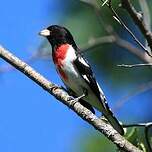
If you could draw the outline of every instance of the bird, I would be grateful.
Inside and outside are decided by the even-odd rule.
[[[94,108],[101,112],[102,114],[109,122],[113,127],[118,132],[123,136],[124,132],[123,128],[112,112],[108,105],[106,98],[103,92],[95,78],[94,74],[88,62],[84,57],[80,50],[76,44],[72,35],[68,29],[62,26],[58,25],[53,25],[41,30],[38,34],[44,37],[48,40],[52,47],[52,58],[56,68],[56,70],[60,77],[66,87],[66,90],[78,100],[81,104],[94,113],[95,113]]]

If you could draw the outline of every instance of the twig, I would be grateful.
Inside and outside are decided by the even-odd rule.
[[[102,133],[108,138],[121,149],[127,152],[143,152],[134,146],[123,137],[115,130],[108,124],[103,121],[87,109],[80,104],[79,102],[75,102],[72,97],[67,94],[67,92],[66,92],[56,85],[49,81],[41,75],[38,73],[28,65],[15,56],[5,49],[1,47],[0,48],[0,57],[2,58],[28,77],[40,86],[45,90],[71,109],[77,113],[77,115],[78,115],[87,122],[100,132]]]
[[[151,48],[151,52],[152,50],[152,34],[151,32],[146,26],[143,19],[142,18],[140,14],[139,16],[139,14],[135,9],[133,5],[131,4],[130,0],[121,0],[122,7],[127,11],[133,20],[134,22],[139,28],[142,33],[146,39],[150,48]],[[147,48],[146,51],[148,51]]]
[[[132,37],[142,49],[144,49],[147,54],[151,57],[152,57],[152,56],[149,52],[145,46],[144,48],[144,46],[132,32],[122,20],[113,8],[111,4],[111,1],[108,2],[110,3],[106,3],[106,7],[107,5],[111,11],[112,12],[114,16],[113,16],[116,21],[120,24],[123,25],[121,26],[125,28],[125,29]],[[101,0],[102,2],[104,1],[102,0]]]
[[[103,21],[103,19],[102,14],[99,5],[98,7],[98,3],[95,2],[97,1],[94,1],[90,0],[92,1],[84,0],[79,0],[82,2],[88,5],[92,8],[93,8],[94,11],[96,16],[97,16],[99,24],[103,27],[102,29],[106,31],[109,35],[113,34],[112,31],[113,33],[113,29],[111,25],[104,24],[106,23]]]
[[[145,24],[145,25],[150,32],[151,30],[151,21],[150,12],[147,0],[139,0],[139,4],[141,9],[141,13],[140,14],[142,15],[143,21]],[[145,40],[145,44],[146,48],[150,51],[150,46],[149,48],[146,38]]]
[[[136,47],[131,43],[117,36],[116,44],[121,47],[126,49],[133,54],[137,56],[135,57],[137,57],[141,60],[147,63],[152,62],[152,58],[148,55],[146,54],[148,53],[145,53],[140,49]]]
[[[95,38],[90,39],[88,42],[80,47],[81,48],[81,52],[84,53],[86,52],[94,49],[101,46],[103,44],[109,43],[113,43],[117,40],[116,39],[114,35],[108,35],[110,36],[106,36]]]
[[[152,148],[150,143],[149,134],[149,130],[152,126],[152,122],[147,122],[149,123],[139,123],[135,124],[123,125],[124,128],[133,127],[144,127],[145,137],[148,149],[149,152],[152,152]]]
[[[148,64],[144,63],[146,64],[142,63],[140,64],[120,64],[116,66],[120,67],[131,68],[135,67],[139,67],[148,66],[152,66],[152,63],[146,63]]]
[[[105,0],[102,5],[102,7],[107,3],[108,3],[109,0]]]
[[[92,7],[95,12],[95,13],[98,18],[99,23],[100,23],[103,28],[109,35],[102,38],[103,37],[95,38],[93,41],[89,42],[81,47],[79,48],[82,48],[82,52],[85,52],[101,45],[101,44],[110,43],[114,43],[119,46],[126,49],[130,52],[135,55],[141,60],[147,63],[152,62],[152,58],[141,50],[129,42],[119,37],[115,32],[112,26],[108,24],[108,25],[103,22],[102,15],[101,11],[98,6],[95,2],[96,1],[81,0],[80,1],[85,3],[91,7]],[[103,4],[107,5],[109,4],[105,3]],[[105,40],[102,39],[105,38]],[[106,2],[108,1],[103,1]]]
[[[142,12],[143,18],[143,22],[144,20],[145,25],[148,29],[149,31],[151,28],[151,21],[150,12],[147,0],[139,0],[140,7]]]
[[[110,37],[108,38],[108,36],[105,37],[105,41],[101,38],[97,38],[93,40],[95,41],[90,41],[93,43],[86,43],[88,44],[84,45],[84,48],[82,45],[82,52],[89,51],[87,50],[92,50],[92,49],[101,45],[101,44],[108,43],[114,43],[119,46],[126,49],[130,52],[135,55],[141,60],[147,63],[151,63],[152,62],[152,58],[145,52],[145,54],[143,51],[136,47],[134,45],[127,41],[119,37],[120,36],[116,33],[115,32],[112,26],[108,24],[109,25],[106,25],[102,18],[100,17],[102,17],[102,13],[100,13],[100,10],[97,4],[93,1],[83,0],[79,0],[87,4],[91,7],[92,7],[95,12],[95,13],[98,18],[99,22],[103,28],[109,35]],[[104,1],[102,0],[105,5],[109,7],[108,2],[109,1],[104,0]],[[111,39],[109,39],[110,38],[111,36]],[[109,2],[111,2],[110,0]]]
[[[152,122],[147,122],[149,123],[141,123],[133,124],[129,124],[128,125],[126,124],[121,125],[125,128],[134,127],[139,127],[152,126]]]
[[[95,38],[91,40],[87,41],[89,42],[85,44],[80,47],[81,48],[81,52],[84,53],[88,51],[92,50],[97,47],[101,46],[103,44],[110,43],[114,43],[120,47],[124,48],[130,52],[135,55],[141,60],[147,63],[152,62],[152,59],[141,50],[138,48],[137,48],[134,46],[129,42],[121,38],[117,35],[108,35],[110,36],[105,36],[97,38]]]

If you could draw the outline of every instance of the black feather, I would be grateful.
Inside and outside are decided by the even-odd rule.
[[[88,64],[87,60],[82,57],[83,56],[78,56],[78,57],[74,62],[74,64],[77,69],[81,74],[83,78],[90,87],[93,92],[95,93],[99,100],[100,102],[101,100],[101,96],[99,95],[101,95],[96,81],[94,77],[94,75],[89,64]],[[83,61],[85,62],[82,62]]]
[[[94,114],[95,114],[95,110],[94,109],[91,105],[92,104],[90,104],[84,100],[83,99],[79,99],[79,102],[85,107],[89,110]],[[76,98],[77,98],[76,93],[75,95],[75,91],[74,93],[70,88],[67,87],[67,90],[66,90],[69,94],[70,95]]]
[[[82,99],[80,99],[79,102],[85,107],[89,110],[94,114],[95,114],[95,110],[94,109],[89,103]]]

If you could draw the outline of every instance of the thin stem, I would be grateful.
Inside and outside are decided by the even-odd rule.
[[[148,28],[144,22],[144,20],[143,20],[141,15],[139,15],[139,14],[131,3],[130,0],[121,0],[122,7],[127,11],[133,20],[136,25],[137,25],[141,32],[143,34],[147,41],[149,46],[151,49],[152,52],[152,34],[150,30]],[[148,51],[147,49],[144,51]],[[150,53],[149,54],[150,56]]]
[[[146,63],[148,64],[144,63],[140,63],[142,64],[120,64],[116,66],[120,67],[131,68],[135,67],[139,67],[148,66],[152,66],[152,63]]]
[[[111,4],[111,1],[108,2],[110,3],[106,3],[106,7],[107,5],[113,14],[114,15],[114,19],[121,25],[123,26],[121,27],[125,27],[124,28],[132,37],[137,43],[137,45],[138,43],[140,47],[145,50],[146,54],[147,53],[151,58],[152,56],[149,52],[148,50],[138,39],[127,26],[119,16],[113,8]],[[102,2],[104,1],[102,0],[101,0]]]

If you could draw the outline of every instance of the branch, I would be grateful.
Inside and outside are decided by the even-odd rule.
[[[30,64],[38,60],[39,59],[50,59],[51,52],[47,52],[42,49],[44,48],[41,48],[41,50],[34,52],[30,57],[26,59],[26,63]],[[13,66],[9,65],[3,65],[5,66],[0,66],[0,75],[2,73],[14,71],[15,69]]]
[[[152,152],[152,149],[150,143],[149,135],[149,131],[152,126],[152,122],[147,122],[149,123],[141,123],[135,124],[123,125],[124,128],[133,127],[144,127],[145,136],[146,144],[147,142],[148,151],[151,152]]]
[[[65,91],[56,85],[49,81],[41,75],[28,65],[15,56],[5,49],[1,47],[0,48],[0,57],[4,59],[5,61],[9,63],[17,69],[40,86],[45,90],[56,98],[61,102],[66,105],[71,109],[78,115],[87,122],[91,125],[101,133],[102,133],[115,144],[121,149],[127,152],[143,152],[134,146],[123,137],[115,130],[112,127],[112,126],[106,123],[80,104],[79,102],[75,102],[73,97],[69,96]]]
[[[116,66],[121,67],[130,68],[137,67],[150,66],[151,68],[152,64],[152,63],[148,63],[146,64],[143,63],[139,64],[120,64]]]
[[[88,41],[89,42],[85,44],[81,47],[79,48],[81,48],[81,52],[84,53],[87,51],[92,50],[97,47],[101,46],[103,44],[109,43],[113,43],[119,46],[120,47],[124,48],[130,52],[135,55],[141,60],[144,62],[148,63],[152,62],[152,58],[141,50],[141,49],[135,47],[134,45],[127,41],[121,38],[116,34],[114,33],[113,35],[105,36],[97,38],[92,39]]]
[[[148,63],[152,62],[152,58],[146,53],[145,53],[140,49],[136,47],[131,43],[117,36],[117,39],[116,44],[121,47],[126,49],[133,54],[137,56],[135,57],[137,57],[144,62]]]
[[[103,30],[109,34],[109,35],[113,34],[113,30],[114,31],[112,26],[108,24],[105,23],[103,19],[104,19],[103,14],[105,14],[101,12],[100,7],[96,1],[81,0],[80,1],[86,4],[91,7],[94,11],[95,14],[97,18],[97,20],[99,23],[102,29]],[[106,1],[107,3],[107,0]]]
[[[149,31],[151,28],[151,19],[150,12],[147,0],[139,0],[139,3],[143,17],[143,22],[144,20],[145,25]]]
[[[130,0],[121,0],[122,7],[127,11],[133,20],[134,22],[138,27],[146,39],[150,48],[151,48],[151,52],[152,50],[152,34],[151,32],[145,24],[141,14],[140,14],[136,11],[134,7],[130,2]]]
[[[111,1],[112,0],[110,0],[106,3],[104,4],[108,7],[109,7],[110,10],[113,14],[113,18],[127,31],[137,43],[142,49],[144,49],[147,54],[151,57],[152,57],[152,56],[148,50],[138,39],[132,32],[129,28],[119,16],[112,6]],[[102,0],[101,1],[104,3],[104,1]]]
[[[106,25],[102,18],[102,13],[100,13],[100,10],[96,1],[81,0],[79,1],[83,2],[92,7],[95,12],[95,13],[98,18],[99,22],[103,28],[109,35],[110,36],[105,36],[93,39],[90,41],[85,45],[84,44],[81,51],[84,52],[88,51],[100,46],[101,44],[110,43],[114,43],[120,47],[124,48],[136,56],[141,60],[146,63],[151,63],[152,61],[151,55],[148,50],[146,46],[145,48],[136,37],[122,20],[113,8],[111,4],[112,1],[110,0],[100,0],[103,2],[102,6],[106,5],[111,11],[112,12],[114,16],[113,17],[116,21],[126,29],[133,38],[145,51],[144,53],[141,49],[140,49],[134,46],[134,45],[127,41],[123,39],[116,33],[111,25]],[[146,2],[144,2],[146,0],[140,0],[141,2],[141,6],[144,3],[143,10],[147,9]],[[147,14],[146,13],[147,18],[143,18],[148,20],[148,28],[150,24],[150,20]]]
[[[6,65],[4,66],[0,66],[0,74],[5,72],[9,72],[15,70],[15,68],[10,65]],[[40,54],[38,52],[34,52],[26,61],[28,64],[33,62],[40,57]]]
[[[96,38],[93,38],[89,40],[88,41],[87,43],[82,45],[80,48],[81,48],[81,52],[84,53],[88,51],[92,50],[98,47],[102,46],[102,44],[110,43],[114,43],[116,40],[115,36],[113,35],[107,35],[109,36],[104,36]]]

